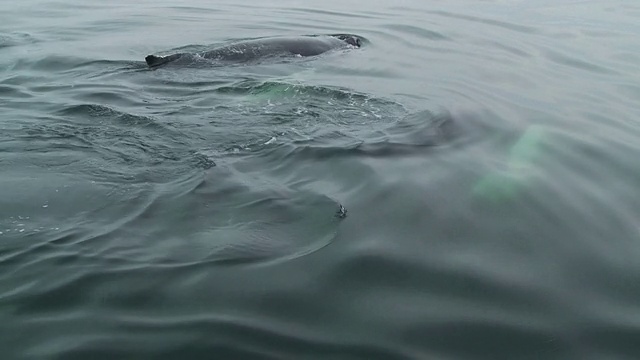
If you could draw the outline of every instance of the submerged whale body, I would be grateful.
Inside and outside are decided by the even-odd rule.
[[[361,40],[358,36],[345,34],[336,35],[285,37],[270,38],[251,40],[236,43],[217,48],[203,53],[178,53],[166,56],[149,55],[144,59],[149,67],[155,67],[178,60],[187,59],[194,60],[198,57],[222,63],[240,63],[269,57],[284,56],[299,56],[306,57],[318,55],[334,49],[347,48],[360,48]]]

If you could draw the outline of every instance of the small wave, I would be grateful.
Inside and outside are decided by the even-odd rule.
[[[363,105],[370,102],[391,105],[398,105],[388,101],[378,99],[366,94],[357,93],[352,90],[327,86],[318,86],[272,81],[243,80],[228,86],[217,87],[216,91],[221,94],[266,96],[273,97],[293,97],[319,101],[325,100],[345,101],[350,105]]]
[[[25,58],[18,60],[14,68],[16,70],[34,71],[55,72],[67,71],[86,63],[86,59],[79,58],[66,55],[48,55],[44,57],[34,58]]]
[[[485,24],[502,28],[508,30],[524,33],[532,34],[538,32],[537,28],[533,27],[509,22],[482,17],[461,14],[445,11],[437,10],[439,11],[430,11],[431,14],[451,18],[463,20],[471,22]]]
[[[8,47],[18,46],[20,45],[37,43],[39,40],[31,34],[27,33],[11,32],[13,33],[0,33],[0,49]]]
[[[155,181],[171,175],[189,173],[198,169],[207,169],[215,165],[212,159],[205,157],[189,144],[190,139],[181,131],[170,125],[161,123],[153,118],[115,110],[107,106],[95,104],[70,105],[60,110],[52,117],[36,122],[23,124],[22,128],[5,147],[5,151],[15,153],[27,151],[32,164],[55,169],[64,172],[77,172],[103,180],[114,176],[118,179],[129,181],[146,181],[160,175]]]
[[[348,132],[334,131],[324,132],[311,137],[284,143],[274,146],[270,146],[273,142],[265,143],[261,151],[269,156],[284,157],[293,156],[297,158],[308,159],[332,158],[338,156],[390,157],[409,154],[413,154],[453,143],[461,134],[461,130],[449,113],[434,114],[428,111],[422,111],[408,116],[390,125],[377,126],[377,129],[359,130]]]
[[[598,74],[610,75],[619,73],[616,70],[602,66],[593,62],[588,58],[579,58],[574,55],[565,54],[558,50],[544,49],[543,53],[548,57],[548,59],[557,64],[567,66],[574,69],[578,69]]]
[[[93,243],[100,242],[112,256],[127,258],[133,261],[160,264],[187,264],[195,262],[215,263],[220,265],[251,264],[289,260],[317,251],[332,241],[340,218],[335,215],[340,208],[340,204],[324,195],[285,188],[241,173],[223,166],[209,172],[205,177],[199,176],[189,177],[157,186],[152,199],[140,212],[127,217],[126,222],[120,221],[118,226],[92,239]],[[136,247],[129,246],[121,241],[136,238]]]
[[[122,314],[113,317],[106,314],[95,314],[102,324],[117,325],[121,332],[112,332],[107,336],[91,331],[65,333],[49,341],[44,341],[33,347],[29,353],[39,357],[52,356],[56,358],[92,358],[99,354],[108,358],[134,357],[139,358],[172,359],[183,357],[196,359],[205,358],[214,353],[217,359],[289,359],[298,358],[325,359],[407,359],[420,358],[423,352],[415,352],[392,343],[388,338],[365,338],[345,329],[337,332],[324,325],[318,325],[326,331],[320,331],[312,316],[306,322],[286,321],[262,314],[239,314],[219,312],[211,310],[182,316],[179,311],[150,316],[143,311],[135,316]],[[89,281],[103,282],[114,277],[92,275],[77,281],[79,288],[96,297],[100,296],[100,290]],[[154,304],[164,295],[153,291],[144,294],[136,290],[136,303],[123,305]],[[34,323],[42,325],[55,323],[63,319],[43,317],[35,317]],[[117,295],[107,294],[111,302]],[[202,334],[213,334],[202,339]],[[64,320],[76,322],[76,318]],[[52,299],[58,300],[53,292]],[[318,311],[326,311],[321,306]],[[35,299],[27,298],[30,303]],[[114,342],[120,346],[114,347]]]
[[[33,95],[24,89],[20,89],[20,86],[10,85],[0,85],[0,96],[5,98],[22,99],[28,99],[33,98]]]
[[[119,127],[124,133],[133,129],[144,129],[166,133],[173,134],[172,130],[150,117],[137,115],[121,111],[116,110],[108,106],[97,104],[89,104],[70,105],[58,111],[57,115],[64,118],[72,117],[86,121],[87,118],[94,118],[100,120],[102,124],[109,124]]]
[[[411,35],[431,40],[452,40],[444,35],[438,32],[431,30],[425,29],[420,27],[408,25],[391,24],[383,27],[391,30],[396,31],[406,35]]]
[[[122,74],[131,70],[148,70],[143,62],[138,61],[87,59],[87,58],[58,54],[51,54],[46,56],[40,57],[33,56],[20,58],[13,64],[12,70],[30,72],[41,72],[49,74],[66,75],[67,79],[70,78],[80,77],[89,78],[98,76]]]

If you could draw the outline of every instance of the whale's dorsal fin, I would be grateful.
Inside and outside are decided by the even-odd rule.
[[[164,62],[162,61],[163,57],[153,55],[149,55],[145,57],[145,60],[148,66],[152,67],[157,66]]]
[[[149,55],[145,57],[146,64],[150,67],[156,67],[179,58],[182,54],[172,54],[174,55],[164,56]]]

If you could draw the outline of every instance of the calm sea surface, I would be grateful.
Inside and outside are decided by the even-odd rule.
[[[640,4],[637,0],[389,1],[149,1],[2,0],[0,10],[0,359],[640,359]],[[310,58],[280,58],[223,66],[166,66],[150,70],[143,61],[146,55],[207,49],[237,41],[264,37],[351,33],[365,39],[361,49],[338,50]]]

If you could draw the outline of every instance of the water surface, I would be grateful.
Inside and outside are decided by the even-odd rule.
[[[640,126],[639,5],[634,1],[486,1],[322,2],[185,1],[89,2],[28,0],[0,5],[0,346],[6,359],[139,359],[143,358],[302,359],[633,359],[640,357]],[[329,52],[318,57],[216,67],[145,67],[146,54],[198,50],[258,37],[352,32],[368,40],[361,49]]]

